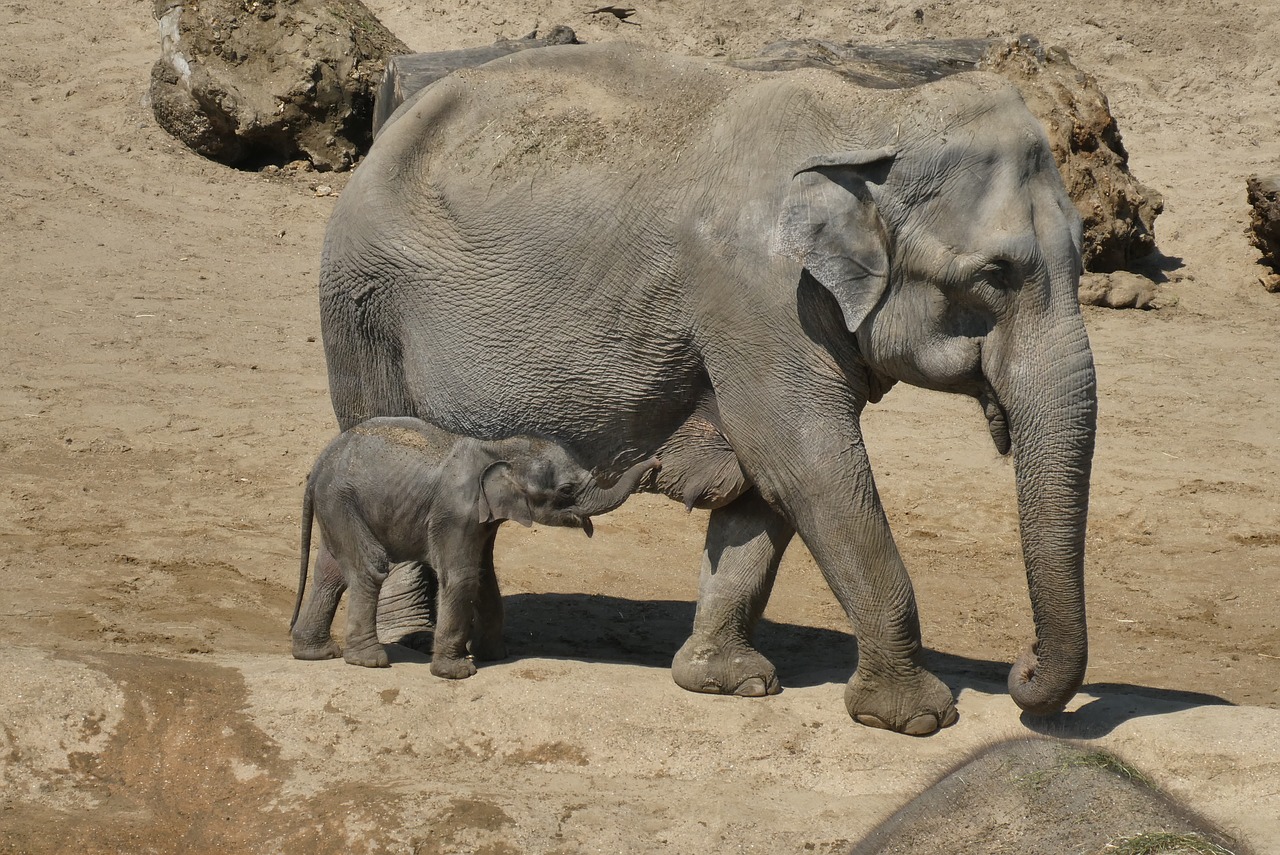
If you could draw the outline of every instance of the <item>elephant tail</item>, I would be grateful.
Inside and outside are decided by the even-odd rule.
[[[298,618],[304,594],[308,574],[313,520],[314,492],[313,473],[308,476],[303,498],[301,518],[300,571],[295,604],[289,627],[292,632]]]

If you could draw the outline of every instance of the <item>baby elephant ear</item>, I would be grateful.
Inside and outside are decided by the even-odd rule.
[[[862,151],[842,152],[808,159],[796,171],[783,203],[774,234],[773,251],[799,263],[838,300],[848,329],[854,333],[883,295],[889,279],[889,236],[867,184],[885,172],[896,154],[892,148]]]
[[[490,465],[481,476],[480,493],[478,504],[479,521],[486,523],[504,520],[513,520],[526,527],[531,526],[533,520],[526,490],[518,481],[510,464],[501,460]]]

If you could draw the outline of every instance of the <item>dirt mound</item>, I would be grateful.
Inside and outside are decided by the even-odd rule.
[[[1155,788],[1141,772],[1107,751],[1050,739],[1017,739],[995,744],[946,775],[868,836],[850,855],[907,855],[938,852],[938,840],[946,840],[948,851],[1019,855],[1052,855],[1066,850],[1084,853],[1215,853],[1242,852],[1234,841],[1181,808]]]

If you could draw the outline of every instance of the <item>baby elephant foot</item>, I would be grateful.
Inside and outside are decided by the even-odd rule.
[[[292,654],[295,659],[310,661],[324,660],[337,658],[343,655],[341,647],[331,638],[315,641],[294,638],[292,642]]]
[[[758,697],[780,693],[781,689],[773,664],[756,650],[743,643],[722,643],[715,639],[690,637],[676,654],[672,667],[673,680],[682,688],[694,692]]]
[[[388,655],[384,647],[379,643],[375,643],[359,647],[348,647],[342,656],[347,663],[364,667],[379,668],[389,667],[390,663]]]
[[[473,676],[477,671],[475,664],[469,658],[453,658],[434,656],[429,669],[433,675],[448,679],[463,679]]]
[[[860,724],[918,736],[927,735],[955,723],[959,716],[951,692],[935,675],[921,668],[909,673],[890,676],[865,676],[860,667],[846,685],[845,702],[850,715]]]

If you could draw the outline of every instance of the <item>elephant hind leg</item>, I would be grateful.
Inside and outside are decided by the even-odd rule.
[[[378,639],[384,644],[396,643],[426,653],[430,653],[435,624],[435,603],[438,585],[435,572],[428,564],[412,561],[394,564],[380,591],[376,614]]]
[[[751,636],[768,600],[783,552],[794,534],[793,526],[765,502],[756,490],[752,490],[726,506],[711,512],[699,584],[699,595],[692,634],[676,654],[672,665],[674,682],[689,691],[759,697],[782,690],[772,663],[751,646]]]
[[[343,656],[346,663],[367,667],[389,667],[389,657],[376,632],[376,613],[380,589],[388,574],[388,561],[385,549],[363,526],[353,525],[348,532],[349,536],[335,547],[337,561],[345,569],[348,587],[347,626]]]
[[[369,332],[353,328],[351,319],[362,314],[355,306],[343,305],[342,288],[328,288],[322,283],[322,327],[324,335],[331,401],[340,429],[346,430],[371,418],[382,416],[417,416],[407,388],[403,365],[403,350],[397,338],[384,330],[375,335],[376,346],[368,341]],[[355,273],[355,279],[361,279],[363,274]]]
[[[338,563],[330,551],[322,544],[312,571],[312,585],[291,632],[292,642],[292,655],[298,660],[322,660],[342,657],[343,651],[331,636],[332,622],[341,598],[346,589],[346,583]]]

